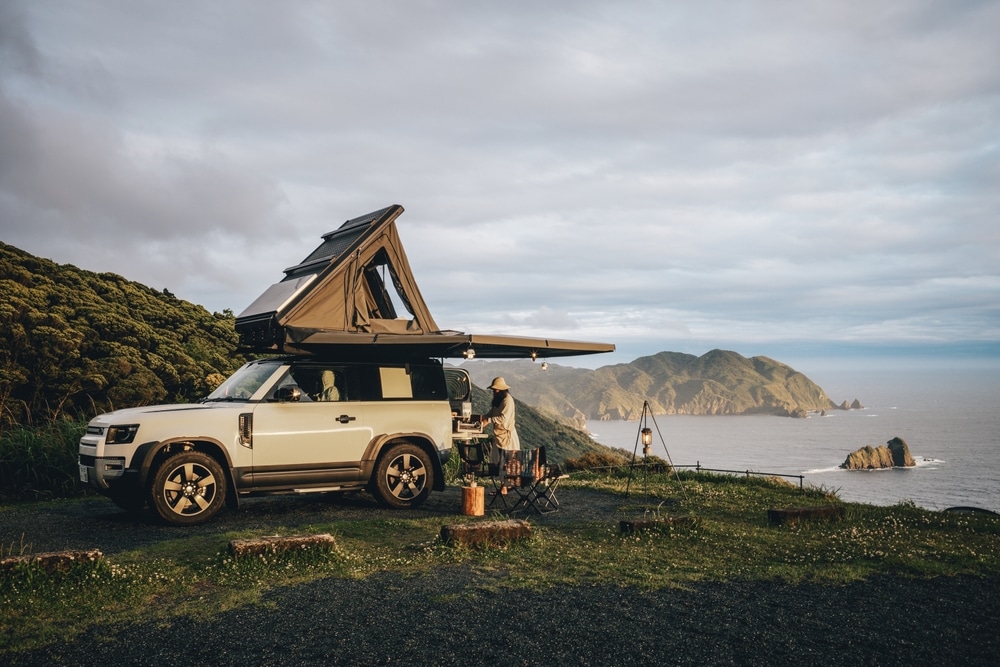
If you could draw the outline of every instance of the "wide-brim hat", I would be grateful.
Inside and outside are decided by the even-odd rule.
[[[488,389],[495,390],[509,390],[510,388],[506,383],[503,377],[495,377]]]

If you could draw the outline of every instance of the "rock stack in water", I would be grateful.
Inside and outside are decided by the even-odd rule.
[[[895,437],[880,447],[865,446],[851,453],[840,467],[853,470],[876,469],[914,466],[915,462],[910,454],[907,443],[901,438]]]

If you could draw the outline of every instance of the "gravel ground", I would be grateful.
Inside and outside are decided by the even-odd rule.
[[[182,528],[161,525],[148,513],[139,517],[130,516],[103,497],[0,506],[0,543],[6,551],[22,542],[29,544],[33,553],[82,549],[99,549],[107,556],[174,538],[204,535],[208,536],[231,531],[250,531],[265,535],[273,534],[277,528],[289,532],[332,521],[358,521],[382,518],[441,518],[444,525],[461,515],[461,492],[459,487],[449,487],[443,492],[432,493],[419,509],[401,511],[382,508],[367,494],[331,494],[243,499],[239,511],[224,511],[205,525]],[[539,525],[608,519],[613,523],[624,516],[622,508],[626,503],[636,506],[635,496],[631,501],[589,489],[558,489],[562,509],[552,514],[528,517]]]
[[[4,665],[315,665],[689,665],[996,665],[1000,652],[1000,578],[959,577],[915,580],[886,576],[844,586],[747,582],[701,583],[651,592],[605,586],[557,587],[541,592],[494,592],[493,585],[511,573],[452,567],[421,576],[379,575],[360,581],[329,579],[270,591],[259,604],[210,616],[93,630],[74,641],[31,652],[0,655]],[[34,552],[96,547],[108,554],[192,532],[217,533],[224,530],[289,529],[323,520],[369,519],[382,512],[363,495],[328,499],[281,498],[253,501],[202,528],[175,529],[128,517],[102,498],[0,508],[0,537],[8,547],[22,532]],[[621,500],[590,491],[567,489],[560,494],[564,510],[536,521],[561,522],[601,515],[615,521],[622,516]],[[457,489],[449,489],[416,512],[423,516],[455,517],[459,503]]]

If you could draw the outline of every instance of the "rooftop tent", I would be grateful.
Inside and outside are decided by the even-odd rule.
[[[614,345],[504,336],[482,336],[438,329],[418,289],[394,224],[404,208],[395,205],[348,221],[334,231],[322,236],[323,243],[300,263],[284,270],[285,278],[271,286],[237,317],[236,326],[242,346],[260,351],[278,351],[303,354],[340,354],[407,357],[413,356],[507,358],[568,356],[613,351]]]
[[[382,333],[421,334],[437,329],[414,280],[395,226],[395,220],[403,211],[402,206],[395,205],[348,221],[336,230],[322,236],[323,242],[300,263],[284,270],[285,278],[271,286],[237,317],[236,328],[242,345],[259,349],[280,349],[291,332],[303,329],[321,329],[352,333]],[[400,303],[408,313],[396,313]]]

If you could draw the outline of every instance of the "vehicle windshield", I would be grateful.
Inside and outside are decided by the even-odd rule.
[[[272,375],[279,366],[279,362],[250,363],[243,367],[231,376],[202,401],[204,402],[219,401],[248,401]]]

